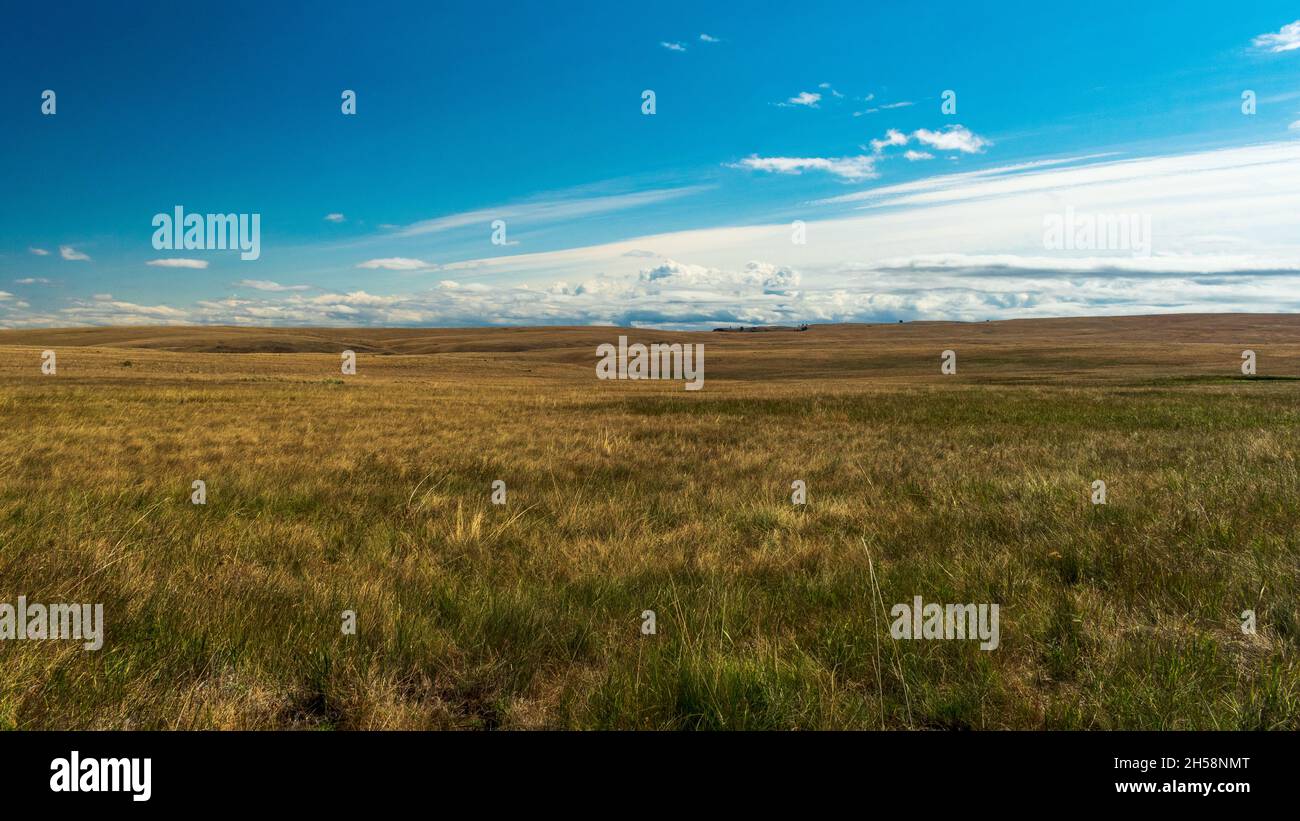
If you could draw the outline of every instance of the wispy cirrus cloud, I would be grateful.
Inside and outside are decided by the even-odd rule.
[[[61,257],[65,260],[74,261],[90,261],[91,257],[84,253],[78,251],[71,246],[67,245],[63,245],[59,248]]]
[[[638,276],[631,268],[647,254],[728,271],[747,258],[800,270],[802,302],[789,311],[840,321],[870,321],[875,308],[892,305],[899,317],[976,318],[1022,315],[1078,315],[1102,309],[1107,313],[1145,313],[1178,310],[1294,310],[1300,300],[1300,142],[1282,142],[1235,149],[1220,149],[1179,155],[1116,159],[1113,153],[1052,158],[881,187],[821,201],[822,205],[860,205],[871,210],[807,219],[808,244],[792,246],[789,223],[693,230],[571,250],[451,263],[445,271],[467,270],[483,280],[508,272],[567,279],[585,272],[614,280]],[[1045,249],[1044,219],[1068,206],[1082,213],[1150,214],[1153,226],[1151,256],[1135,256],[1130,252],[1064,252]],[[737,297],[725,310],[762,313],[753,297]],[[700,322],[723,319],[723,307]],[[681,305],[673,321],[682,321],[689,311]]]
[[[34,255],[43,256],[47,256],[50,252],[46,249],[35,247],[29,247],[29,252]]]
[[[1255,48],[1272,53],[1279,53],[1300,49],[1300,20],[1284,25],[1278,32],[1261,34],[1252,39],[1252,43]]]
[[[828,173],[846,180],[855,181],[877,177],[874,167],[875,158],[866,155],[832,158],[808,157],[761,157],[757,155],[752,155],[735,163],[731,163],[730,167],[782,174],[799,175],[806,171],[819,171]]]
[[[290,292],[311,290],[313,286],[305,285],[284,285],[273,281],[263,280],[254,280],[244,279],[235,283],[236,287],[250,288],[255,290],[267,292]]]
[[[391,236],[410,237],[442,232],[472,226],[487,227],[493,219],[517,220],[526,224],[541,224],[654,205],[690,195],[705,190],[707,186],[698,185],[672,188],[649,189],[637,192],[606,194],[593,194],[587,189],[577,189],[546,194],[533,199],[487,208],[472,210],[421,221],[397,229]]]
[[[665,41],[661,41],[660,46],[668,50],[676,52],[684,52],[687,50],[685,45],[681,42]]]
[[[358,264],[357,268],[374,270],[378,269],[396,271],[429,271],[436,270],[438,266],[434,263],[426,262],[417,258],[391,257],[368,260]]]
[[[60,320],[57,324],[102,325],[140,324],[144,325],[161,324],[188,324],[193,321],[194,311],[165,305],[145,305],[114,299],[111,294],[98,294],[88,300],[77,299],[68,307],[60,309],[57,313]]]
[[[964,172],[932,176],[910,182],[890,185],[813,201],[812,205],[824,205],[871,201],[893,202],[895,198],[925,192],[949,190],[998,178],[1012,178],[1032,172],[1067,166],[1081,166],[1092,163],[1097,160],[1110,159],[1118,156],[1116,152],[1103,152],[1092,154],[1043,159]],[[1025,179],[1034,179],[1032,174]]]
[[[154,267],[200,269],[205,269],[209,266],[209,262],[205,260],[186,258],[163,258],[148,261],[146,264]]]
[[[883,104],[858,112],[854,112],[853,116],[858,117],[877,113],[881,111],[890,110],[913,106],[914,102],[909,101],[898,102]],[[870,95],[863,100],[870,101],[875,95]]]
[[[808,244],[793,245],[788,222],[681,231],[555,251],[463,260],[439,265],[444,280],[433,287],[383,292],[383,279],[364,289],[338,287],[321,293],[258,290],[250,296],[200,301],[188,306],[151,305],[110,297],[74,301],[55,314],[19,308],[13,298],[0,301],[0,325],[189,323],[343,325],[616,324],[698,328],[724,324],[996,318],[1207,311],[1300,311],[1300,140],[1150,157],[1087,156],[1051,158],[873,188],[806,205]],[[1151,214],[1151,254],[1050,250],[1044,240],[1045,218],[1068,207],[1084,213]]]

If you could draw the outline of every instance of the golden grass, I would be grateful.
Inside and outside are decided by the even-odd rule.
[[[690,334],[605,328],[428,330],[139,328],[0,331],[0,600],[104,602],[108,637],[98,653],[68,642],[0,641],[0,726],[35,728],[957,727],[1300,728],[1300,472],[1296,469],[1300,394],[1300,378],[1300,317],[1229,315],[816,327],[806,333]],[[1001,603],[1001,648],[983,653],[970,642],[893,642],[883,610],[916,594],[929,601]],[[595,346],[625,332],[636,341],[704,341],[706,389],[687,393],[680,382],[597,381]],[[1261,379],[1240,377],[1242,349],[1258,352]],[[359,352],[358,374],[341,376],[337,351]],[[958,375],[939,375],[939,351],[958,351]],[[40,350],[58,351],[58,375],[40,375]],[[1109,505],[1088,503],[1093,479],[1107,481]],[[658,635],[640,635],[640,612],[657,611]],[[792,480],[808,482],[809,504],[790,504]],[[1243,635],[1237,614],[1258,612],[1259,634]],[[208,504],[188,503],[193,479],[207,481]],[[493,479],[508,484],[508,505],[489,504]],[[359,634],[341,634],[340,613],[356,610]]]

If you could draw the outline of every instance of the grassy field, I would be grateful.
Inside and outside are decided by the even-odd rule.
[[[804,333],[733,334],[626,331],[634,341],[705,342],[706,388],[687,393],[680,382],[597,381],[595,348],[621,332],[610,328],[387,330],[155,328],[0,331],[0,601],[103,602],[107,639],[96,653],[69,641],[0,641],[0,728],[1300,728],[1300,316],[1211,316],[815,327]],[[1000,604],[1000,647],[987,653],[970,641],[893,641],[888,609],[917,595],[929,602]],[[1259,377],[1241,376],[1241,351],[1258,352]],[[342,376],[338,351],[358,351],[358,374]],[[941,350],[957,351],[958,374],[940,375]],[[56,350],[58,374],[42,376],[40,352]],[[193,480],[207,482],[207,505],[189,503]],[[1090,484],[1104,479],[1109,503],[1091,505]],[[657,612],[657,634],[641,635],[641,611]],[[490,504],[492,481],[507,483],[507,505]],[[807,505],[791,504],[792,481],[807,482]],[[1240,612],[1257,612],[1257,634],[1242,633]],[[356,611],[356,635],[341,632],[342,611]]]

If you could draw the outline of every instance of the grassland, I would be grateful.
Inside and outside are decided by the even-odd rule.
[[[1300,316],[1215,316],[815,327],[806,333],[704,334],[628,331],[634,341],[704,341],[706,389],[687,393],[680,383],[596,381],[595,347],[620,333],[608,328],[442,330],[90,329],[0,332],[0,600],[103,602],[107,627],[104,649],[88,653],[72,642],[0,641],[0,728],[1300,728]],[[1001,647],[988,653],[965,641],[892,641],[887,608],[917,595],[928,601],[1001,603]],[[1240,375],[1240,352],[1258,352],[1259,378]],[[358,374],[340,375],[338,351],[358,351]],[[958,351],[958,374],[939,375],[940,350]],[[40,374],[40,351],[57,350],[58,374]],[[1089,503],[1092,480],[1108,483],[1108,505]],[[190,504],[192,480],[207,482],[207,505]],[[642,636],[640,613],[657,611],[657,635]],[[807,481],[808,504],[790,504],[793,480]],[[490,484],[507,482],[507,505],[490,504]],[[1257,635],[1239,629],[1242,610],[1257,611]],[[342,610],[357,612],[357,635],[340,631]]]

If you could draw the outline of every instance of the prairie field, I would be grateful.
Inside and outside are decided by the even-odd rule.
[[[103,603],[104,647],[86,652],[78,641],[0,640],[0,728],[445,729],[1300,729],[1300,315],[1178,315],[1147,317],[816,326],[805,332],[688,333],[602,327],[437,329],[89,328],[0,332],[0,601]],[[625,334],[634,342],[703,342],[705,389],[685,392],[682,381],[598,381],[596,347]],[[1001,643],[992,651],[965,640],[893,640],[890,608],[918,596],[931,603],[998,603]],[[1257,352],[1258,375],[1242,375],[1242,350]],[[957,352],[957,374],[940,374],[942,350]],[[339,372],[343,349],[357,352],[356,375]],[[45,349],[57,352],[57,373],[41,373]],[[191,503],[193,481],[206,482],[206,504]],[[806,482],[807,504],[791,503],[794,481]],[[1093,481],[1106,482],[1106,504],[1092,504]],[[508,488],[504,506],[491,502],[496,480]],[[642,634],[645,610],[655,611],[655,634]],[[356,633],[341,629],[344,610],[356,613]],[[1256,613],[1255,633],[1242,630],[1245,610]]]

